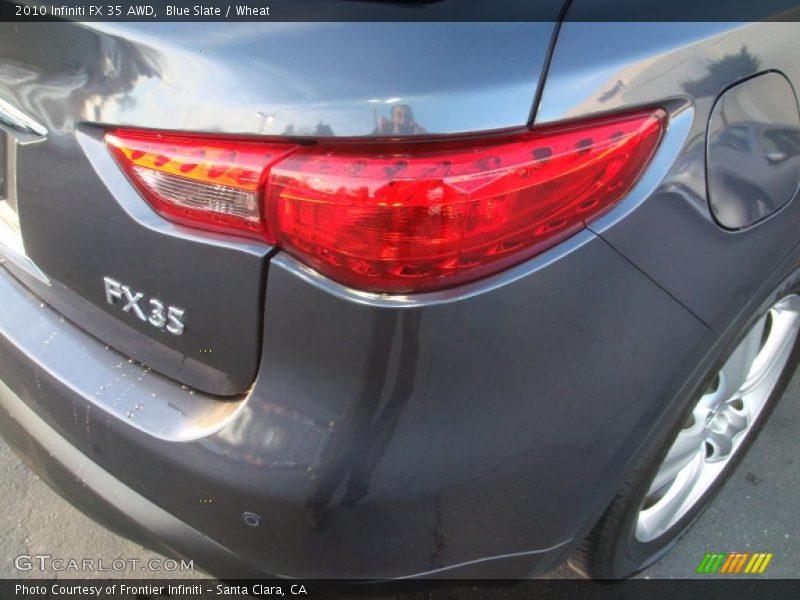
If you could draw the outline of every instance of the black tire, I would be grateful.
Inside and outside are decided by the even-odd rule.
[[[627,578],[649,566],[669,551],[676,542],[693,524],[731,475],[755,439],[785,390],[800,361],[800,341],[794,341],[794,348],[765,406],[719,477],[688,512],[665,532],[652,541],[644,543],[635,538],[636,521],[645,497],[656,474],[684,422],[695,405],[699,392],[692,398],[688,398],[682,410],[678,411],[670,426],[664,428],[664,433],[653,440],[609,507],[583,542],[568,560],[570,567],[583,576],[599,580]],[[767,297],[741,328],[739,333],[709,371],[699,390],[703,390],[714,378],[719,368],[730,355],[754,323],[779,299],[799,290],[797,273]]]

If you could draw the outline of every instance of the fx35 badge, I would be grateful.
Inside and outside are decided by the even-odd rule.
[[[104,285],[107,302],[112,305],[121,304],[123,312],[132,313],[141,320],[173,335],[181,335],[185,328],[184,322],[185,310],[172,306],[168,306],[156,298],[145,298],[144,293],[132,290],[129,286],[123,284],[109,277],[104,277]]]

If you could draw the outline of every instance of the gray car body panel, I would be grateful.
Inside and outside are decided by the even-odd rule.
[[[204,235],[167,222],[146,205],[103,146],[99,124],[231,134],[313,136],[369,136],[395,103],[412,106],[421,127],[430,134],[520,128],[527,124],[554,27],[551,22],[487,24],[465,23],[388,24],[319,23],[73,24],[0,25],[0,97],[42,125],[47,132],[45,139],[19,146],[17,182],[20,219],[29,256],[48,277],[73,292],[48,293],[47,301],[88,330],[126,354],[187,385],[213,394],[234,395],[246,391],[256,377],[268,246],[219,235]],[[106,303],[103,285],[105,275],[186,311],[186,331],[180,337],[166,334]],[[503,111],[488,110],[498,102]]]
[[[219,430],[193,440],[177,441],[141,429],[164,413],[177,420],[181,414],[169,407],[187,391],[151,394],[158,380],[117,382],[118,356],[53,316],[25,338],[13,333],[13,321],[0,326],[3,336],[0,376],[26,404],[51,421],[73,446],[164,510],[270,573],[292,576],[376,578],[410,576],[507,554],[521,554],[528,559],[503,576],[523,576],[543,551],[565,543],[603,494],[587,500],[586,488],[601,490],[612,481],[638,439],[657,414],[658,401],[674,395],[679,374],[697,362],[713,339],[707,328],[597,237],[586,231],[550,255],[505,274],[508,283],[461,300],[402,309],[350,302],[308,283],[290,259],[273,264],[267,291],[263,361],[253,392],[235,412],[219,415]],[[78,368],[86,365],[85,353],[65,353],[63,344],[94,344],[91,355],[107,353],[108,391],[95,396],[78,389],[63,397],[71,368],[33,366],[47,361],[38,354],[54,326],[62,333],[58,355]],[[20,315],[44,311],[19,292],[5,294]],[[263,519],[256,529],[242,522],[242,513],[255,512]],[[131,417],[114,414],[114,402],[137,408]],[[600,381],[605,401],[594,403]],[[134,379],[142,370],[125,364]]]
[[[662,102],[665,97],[687,98],[694,107],[695,115],[686,146],[654,194],[620,219],[616,210],[590,226],[594,230],[718,333],[723,331],[765,278],[797,242],[796,225],[800,204],[790,201],[778,216],[745,231],[730,232],[718,227],[708,204],[704,155],[706,132],[716,98],[729,87],[762,72],[773,70],[783,73],[797,86],[800,68],[793,57],[800,48],[799,23],[692,23],[673,26],[668,23],[563,23],[535,121],[542,124],[585,115]]]
[[[117,395],[89,395],[84,389],[112,373],[119,355],[83,331],[84,321],[67,314],[78,326],[62,325],[58,314],[4,273],[0,291],[23,316],[46,311],[38,331],[16,331],[8,312],[0,312],[0,377],[11,391],[1,403],[7,413],[19,398],[51,429],[25,415],[28,431],[6,419],[2,429],[16,448],[61,472],[76,468],[33,450],[57,435],[100,469],[89,489],[110,472],[133,494],[226,550],[204,552],[203,565],[222,577],[231,574],[230,555],[240,557],[250,573],[297,577],[381,578],[415,576],[520,577],[543,572],[566,554],[607,507],[648,438],[697,386],[748,310],[798,264],[797,199],[743,233],[724,231],[713,220],[705,190],[705,162],[697,158],[716,97],[739,80],[768,69],[783,72],[796,88],[800,76],[785,45],[798,44],[797,24],[564,23],[557,40],[535,121],[542,124],[640,106],[661,106],[670,113],[669,130],[642,180],[618,206],[587,229],[545,253],[490,278],[445,291],[414,296],[372,296],[334,284],[281,252],[260,258],[270,266],[262,298],[255,384],[198,435],[185,435],[191,419],[212,397],[175,411],[168,405],[188,394],[176,383],[153,396],[152,385],[170,383],[159,375],[134,384],[122,408],[141,405],[132,419],[113,405]],[[514,84],[497,83],[461,98],[457,86],[437,91],[441,106],[470,105],[457,122],[423,118],[424,94],[412,103],[422,126],[434,133],[520,126],[528,121],[517,98],[521,74],[513,72]],[[341,135],[368,135],[375,117],[369,99],[410,96],[393,90],[386,75],[401,51],[374,54],[375,94],[362,94],[364,81],[353,84],[363,102],[357,123],[314,108],[353,107],[334,82],[325,80],[326,101],[310,93],[294,132],[322,121]],[[195,111],[164,80],[153,84],[168,107],[184,115],[172,127],[209,129],[213,118],[227,132],[256,133],[269,116],[234,123],[219,106]],[[204,46],[198,38],[189,52],[148,34],[150,28],[106,25],[85,33],[155,48],[164,63],[183,64]],[[251,247],[153,222],[142,230],[227,249],[233,258],[257,254]],[[119,97],[108,97],[117,112],[99,118],[113,124],[164,126],[167,116],[143,105],[119,108]],[[191,537],[159,534],[145,515],[132,517],[148,537],[162,538],[173,553],[191,555]],[[533,104],[545,52],[538,37],[530,53],[528,103]],[[721,72],[711,66],[745,46],[757,67]],[[89,348],[57,361],[41,351],[51,331],[60,331],[62,347]],[[65,145],[89,164],[96,139],[88,129]],[[375,25],[335,24],[323,29],[338,39],[342,29],[371,40]],[[87,351],[98,379],[81,374],[82,385],[72,385],[72,372],[87,368]],[[94,510],[123,525],[125,513],[105,506]],[[546,34],[543,24],[528,24],[508,32]],[[406,29],[398,24],[379,28],[384,39]],[[154,430],[161,414],[171,418],[169,432]],[[245,511],[261,517],[256,528],[243,521]],[[426,66],[448,80],[444,62]],[[410,89],[420,67],[403,72]],[[230,97],[231,111],[253,97]],[[105,182],[115,189],[127,182]]]

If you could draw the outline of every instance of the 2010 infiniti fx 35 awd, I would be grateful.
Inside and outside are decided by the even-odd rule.
[[[0,25],[0,174],[0,428],[6,440],[54,488],[106,525],[167,554],[190,557],[216,575],[370,579],[418,576],[515,578],[537,575],[566,559],[581,572],[600,578],[626,577],[654,561],[688,527],[733,470],[784,389],[798,361],[800,318],[800,119],[796,91],[800,85],[800,26],[796,23],[556,23],[552,22],[482,23],[33,23]]]

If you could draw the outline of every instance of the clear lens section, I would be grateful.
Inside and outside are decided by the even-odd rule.
[[[134,183],[153,207],[161,214],[171,220],[195,227],[262,237],[262,223],[260,208],[264,173],[271,164],[296,147],[291,144],[275,144],[242,139],[210,139],[183,135],[121,129],[106,134],[106,140],[114,155]]]
[[[180,207],[232,216],[251,221],[257,226],[259,222],[258,198],[255,191],[247,191],[231,187],[204,183],[158,171],[136,166],[132,170],[140,179],[159,199],[165,203]]]

